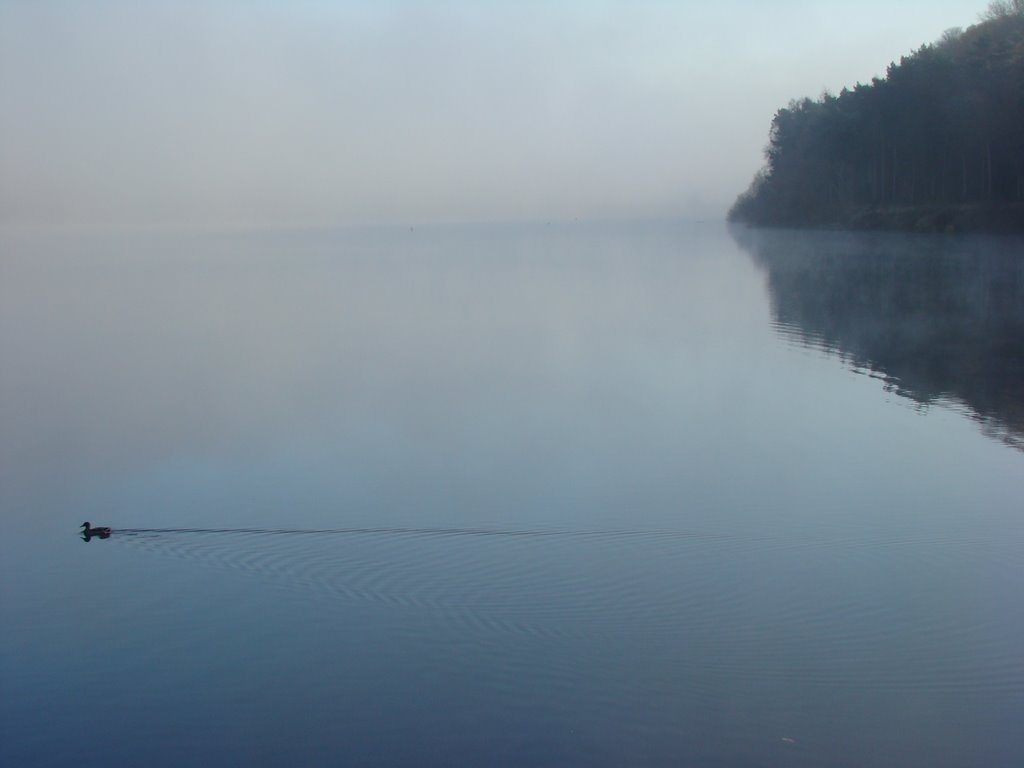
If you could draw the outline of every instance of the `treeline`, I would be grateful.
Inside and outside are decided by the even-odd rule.
[[[772,122],[765,166],[729,211],[729,219],[759,225],[793,226],[854,225],[878,219],[879,211],[904,212],[894,225],[936,229],[950,226],[958,211],[987,209],[1024,221],[1024,0],[993,2],[983,21],[965,31],[956,29],[888,67],[886,77],[813,100],[806,98],[778,111]],[[905,212],[917,209],[933,216],[925,226]]]

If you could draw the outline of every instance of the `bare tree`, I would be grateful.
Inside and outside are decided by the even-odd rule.
[[[1024,16],[1024,0],[992,0],[989,5],[986,11],[980,15],[981,20],[992,20],[1012,16]]]

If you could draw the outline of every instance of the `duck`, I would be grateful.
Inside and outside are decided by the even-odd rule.
[[[90,522],[86,521],[80,526],[83,528],[82,535],[87,537],[92,536],[97,536],[103,538],[110,536],[112,528],[103,526],[92,527]]]

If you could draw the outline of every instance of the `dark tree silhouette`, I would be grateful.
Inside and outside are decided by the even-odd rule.
[[[964,31],[950,29],[938,42],[925,46],[888,67],[886,77],[813,100],[795,100],[775,114],[765,152],[766,164],[731,208],[728,218],[756,225],[882,227],[939,230],[956,228],[1024,230],[1024,0],[1002,0],[992,4],[980,23]]]

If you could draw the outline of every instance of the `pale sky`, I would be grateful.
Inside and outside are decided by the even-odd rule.
[[[884,74],[886,65],[954,27],[975,24],[985,0],[720,1],[716,2],[357,2],[353,0],[125,1],[0,0],[0,228],[186,228],[312,226],[580,217],[720,217],[760,165],[772,115],[791,99],[833,91]]]

